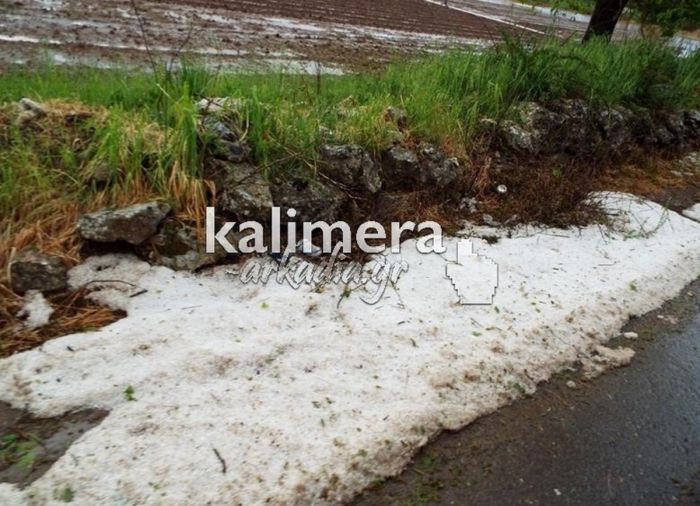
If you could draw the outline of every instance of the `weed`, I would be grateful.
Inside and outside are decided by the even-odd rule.
[[[68,486],[61,489],[56,489],[54,492],[54,499],[67,503],[73,502],[75,496],[74,491]]]
[[[42,444],[42,440],[31,434],[24,436],[13,434],[9,434],[0,438],[0,462],[9,465],[16,464],[26,469],[32,469],[37,459],[37,455],[35,451],[36,447]]]
[[[136,401],[136,399],[134,395],[135,393],[135,389],[130,384],[124,391],[124,396],[127,401]]]

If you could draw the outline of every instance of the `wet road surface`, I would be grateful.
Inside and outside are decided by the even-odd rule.
[[[539,388],[532,398],[522,400],[476,422],[462,431],[444,434],[415,457],[413,465],[398,477],[377,485],[356,501],[356,505],[631,505],[700,504],[700,283],[700,279],[683,291],[678,298],[656,311],[630,322],[625,331],[638,333],[639,339],[619,339],[614,343],[634,348],[638,353],[629,367],[609,372],[595,380],[584,383],[578,373],[566,373]],[[572,381],[576,383],[575,390],[566,384]]]

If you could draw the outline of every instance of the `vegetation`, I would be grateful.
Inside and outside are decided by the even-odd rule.
[[[567,216],[595,185],[591,167],[537,166],[500,175],[498,183],[508,185],[510,198],[491,202],[486,195],[492,182],[482,153],[478,126],[480,118],[509,119],[522,101],[545,102],[575,97],[597,105],[675,109],[700,107],[700,51],[682,59],[658,41],[638,40],[612,45],[596,40],[584,45],[575,41],[541,40],[532,44],[509,40],[489,50],[453,53],[393,64],[382,73],[340,76],[234,75],[218,73],[184,62],[176,73],[160,70],[156,73],[45,66],[41,68],[16,67],[0,74],[0,270],[5,273],[12,254],[27,247],[62,256],[71,265],[79,260],[79,242],[73,229],[80,214],[103,207],[126,205],[154,198],[168,200],[180,219],[199,225],[212,187],[202,176],[206,160],[196,101],[206,97],[235,97],[241,100],[237,113],[254,150],[253,161],[269,175],[315,166],[321,143],[356,143],[378,152],[395,140],[411,146],[425,140],[439,145],[446,153],[460,158],[469,169],[470,188],[462,193],[483,197],[489,212],[556,224],[578,223]],[[16,332],[17,315],[23,301],[0,280],[0,356],[33,347],[51,337],[102,326],[122,316],[86,300],[86,289],[48,296],[55,311],[49,326]],[[412,220],[421,212],[429,219],[444,220],[443,205],[427,203],[420,194],[406,194],[405,216],[393,216],[400,221]],[[49,112],[41,118],[22,125],[15,103],[25,96],[45,104]],[[388,106],[406,109],[409,127],[401,130],[384,118]],[[129,386],[123,394],[130,400],[135,396]],[[101,172],[102,184],[94,177]]]
[[[694,30],[700,27],[700,0],[630,0],[627,6],[626,15],[645,26],[652,25],[657,26],[660,30],[662,35],[669,36],[679,30]],[[620,0],[604,0],[600,2],[593,0],[522,0],[527,4],[550,7],[554,11],[566,10],[586,14],[593,14],[597,4],[611,4],[614,9],[621,4]]]
[[[10,434],[0,437],[0,466],[7,466],[17,464],[27,469],[32,469],[37,458],[35,451],[37,446],[42,444],[41,440],[31,434],[22,437],[15,434]]]
[[[485,51],[460,52],[392,65],[382,74],[323,77],[319,84],[314,76],[217,74],[185,63],[177,73],[128,73],[122,70],[45,67],[40,69],[14,68],[0,76],[0,135],[0,252],[30,245],[75,256],[72,226],[79,212],[161,196],[171,202],[181,214],[201,218],[207,187],[201,178],[202,158],[195,101],[203,97],[229,96],[242,98],[248,139],[253,142],[255,162],[272,172],[314,164],[318,147],[323,142],[357,143],[378,151],[392,140],[432,140],[456,156],[468,155],[479,118],[507,118],[519,101],[546,101],[564,98],[582,98],[591,103],[674,109],[700,107],[700,52],[683,59],[657,41],[636,40],[613,46],[596,41],[585,45],[546,39],[531,46],[512,40]],[[19,128],[13,103],[24,96],[41,101],[54,100],[52,107],[85,119],[67,124],[64,117],[42,119],[41,128]],[[390,105],[405,108],[410,119],[409,132],[401,132],[385,123],[382,112]],[[114,182],[104,188],[90,182],[97,169],[107,170]],[[0,257],[0,267],[8,260]]]
[[[524,0],[524,3],[539,6],[551,7],[550,8],[555,11],[562,10],[577,12],[585,14],[591,14],[595,6],[596,0]]]
[[[700,27],[700,0],[634,0],[632,6],[639,20],[644,24],[653,24],[661,27],[663,35],[670,35],[675,31],[680,29],[687,30],[694,30]]]

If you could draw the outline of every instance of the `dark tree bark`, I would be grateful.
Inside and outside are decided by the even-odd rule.
[[[629,0],[598,0],[593,13],[587,30],[582,41],[587,41],[594,37],[603,37],[609,41],[612,36],[616,25],[621,15]]]

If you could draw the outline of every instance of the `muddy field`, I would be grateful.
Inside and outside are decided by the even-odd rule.
[[[166,59],[183,51],[229,66],[248,64],[282,65],[297,71],[315,72],[319,61],[326,72],[339,72],[344,68],[384,62],[401,55],[435,51],[453,47],[487,44],[507,33],[537,36],[556,22],[560,35],[581,29],[586,25],[513,4],[463,0],[451,0],[446,8],[441,1],[411,0],[389,0],[378,2],[367,0],[309,0],[302,2],[290,0],[188,0],[136,2],[137,7],[125,0],[15,0],[0,3],[0,63],[36,63],[47,59],[59,63],[85,63],[108,66],[117,63],[144,64],[151,53],[155,59]]]

